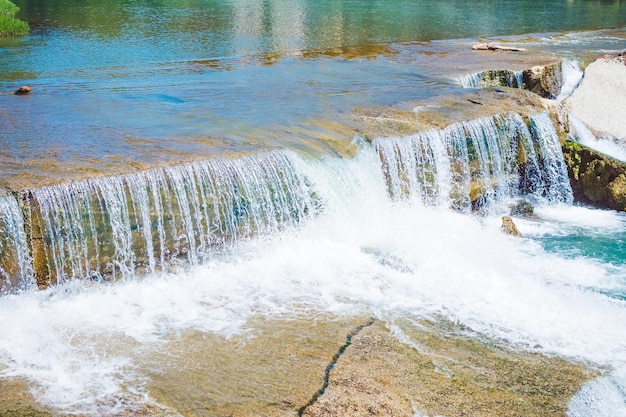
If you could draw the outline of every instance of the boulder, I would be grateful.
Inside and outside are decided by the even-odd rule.
[[[522,237],[521,233],[517,228],[511,217],[507,216],[503,216],[502,219],[502,227],[503,232],[509,235],[517,237]]]
[[[626,211],[626,164],[617,160],[574,142],[566,142],[563,146],[563,152],[575,200],[587,204],[600,208],[611,209],[622,211]]]
[[[28,86],[24,85],[25,86],[20,86],[18,89],[13,92],[13,94],[18,95],[26,95],[30,94],[31,90],[32,89]]]
[[[624,62],[624,53],[603,57],[588,65],[584,72],[584,76],[577,89],[563,103],[564,111],[573,115],[584,123],[599,136],[610,136],[626,144],[626,117],[622,116],[626,114],[626,66]]]

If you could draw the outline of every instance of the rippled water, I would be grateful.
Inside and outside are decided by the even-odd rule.
[[[150,166],[199,154],[240,151],[256,145],[302,146],[306,135],[285,134],[286,129],[304,125],[318,129],[319,120],[339,120],[356,106],[390,104],[456,92],[455,73],[469,72],[477,59],[464,52],[475,40],[449,41],[445,40],[626,26],[626,5],[617,1],[592,2],[588,1],[497,1],[485,8],[484,2],[404,0],[389,4],[383,1],[145,1],[136,1],[16,1],[21,8],[20,16],[32,26],[31,36],[15,40],[0,40],[0,90],[11,91],[23,83],[34,87],[31,97],[0,96],[4,116],[0,120],[0,135],[3,151],[0,167],[5,184],[17,189],[33,183],[51,182],[98,173],[127,171],[130,163]],[[611,34],[592,35],[593,47],[614,48]],[[549,49],[540,37],[515,36],[508,41],[537,41],[539,50]]]

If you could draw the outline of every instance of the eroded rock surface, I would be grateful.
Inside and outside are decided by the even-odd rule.
[[[626,211],[626,164],[574,142],[568,142],[563,145],[564,156],[567,166],[574,197],[578,201],[598,207],[623,211]]]
[[[330,377],[330,383],[323,396],[302,414],[309,417],[334,416],[413,416],[417,412],[428,415],[463,416],[535,416],[556,415],[565,416],[569,399],[590,376],[584,368],[557,358],[550,358],[537,354],[521,353],[446,332],[417,330],[398,322],[404,337],[410,339],[412,346],[402,342],[381,322],[376,322],[354,337],[351,345],[339,359]]]
[[[564,109],[575,116],[598,134],[603,134],[611,136],[626,143],[626,91],[626,67],[623,54],[601,58],[590,64],[585,70],[584,77],[578,87],[569,98],[564,101]]]
[[[262,416],[290,417],[303,416],[403,416],[410,417],[416,414],[455,416],[526,416],[565,415],[568,401],[596,372],[583,365],[544,355],[521,352],[497,345],[464,328],[446,321],[431,322],[412,317],[386,322],[366,316],[339,317],[319,312],[312,312],[302,316],[271,320],[257,318],[247,323],[252,332],[227,338],[211,333],[192,331],[172,336],[170,342],[157,352],[138,348],[135,371],[146,385],[147,393],[155,402],[133,392],[121,393],[117,404],[98,404],[99,416]],[[64,416],[63,410],[48,410],[41,407],[30,393],[28,382],[17,380],[1,380],[0,416]]]
[[[501,228],[504,233],[513,236],[518,237],[522,237],[522,235],[513,221],[510,216],[503,216],[502,219],[502,224]]]

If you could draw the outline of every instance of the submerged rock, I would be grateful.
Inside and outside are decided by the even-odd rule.
[[[28,86],[25,85],[20,87],[16,90],[15,90],[13,94],[18,95],[26,95],[30,94],[31,90],[32,89]]]
[[[509,235],[517,237],[521,237],[523,236],[519,230],[517,228],[511,217],[507,216],[503,216],[502,219],[502,224],[501,229],[502,227],[503,232]]]
[[[568,171],[575,200],[601,208],[612,209],[626,212],[626,164],[617,160],[574,142],[566,142],[563,146],[563,152]]]
[[[534,206],[526,200],[519,200],[515,205],[511,206],[510,214],[513,216],[530,217],[535,217],[534,210]]]

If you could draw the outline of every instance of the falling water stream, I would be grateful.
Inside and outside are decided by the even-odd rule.
[[[0,298],[2,376],[27,378],[39,402],[67,412],[105,414],[124,409],[127,402],[153,403],[147,390],[151,365],[141,358],[162,354],[173,334],[193,330],[227,337],[248,333],[247,322],[256,317],[277,318],[314,310],[338,315],[369,314],[391,324],[400,316],[443,317],[489,337],[505,340],[512,346],[588,361],[614,370],[586,386],[571,403],[570,415],[607,415],[605,408],[623,404],[625,351],[621,331],[626,315],[626,269],[623,253],[595,252],[572,253],[557,241],[577,238],[601,239],[608,234],[626,236],[626,218],[621,214],[571,207],[571,194],[553,126],[546,112],[534,114],[526,121],[516,113],[464,122],[404,138],[378,138],[372,144],[356,138],[357,156],[351,159],[275,150],[234,159],[219,159],[35,189],[25,195],[31,218],[38,218],[46,248],[47,271],[54,286],[44,291],[27,290]],[[497,216],[519,197],[535,202],[540,219],[518,219],[526,238],[513,240],[500,232]],[[23,226],[21,209],[7,196],[2,204],[4,227]],[[483,216],[470,215],[472,180],[481,186]],[[19,258],[21,282],[34,282],[27,259]],[[520,173],[515,162],[518,148],[523,148],[530,168]],[[117,282],[95,285],[90,283],[115,278]]]

